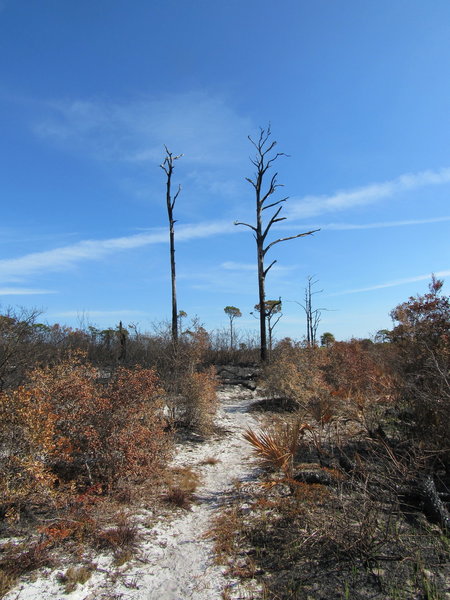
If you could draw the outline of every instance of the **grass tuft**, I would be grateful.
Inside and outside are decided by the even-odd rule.
[[[199,475],[193,471],[191,467],[178,467],[170,470],[167,479],[167,490],[162,497],[163,501],[167,503],[183,509],[189,509],[194,499],[194,495],[199,483]]]
[[[136,549],[138,541],[138,529],[136,525],[130,521],[126,514],[120,513],[118,517],[118,522],[116,526],[102,531],[96,534],[96,545],[98,549],[108,550],[113,552],[116,560],[121,564],[129,560],[134,553]]]
[[[0,569],[0,599],[15,585],[16,581],[16,577],[13,575],[8,573],[2,569]]]
[[[92,566],[86,566],[74,567],[72,566],[67,569],[65,573],[58,574],[58,579],[64,586],[65,593],[69,594],[75,590],[78,584],[82,585],[88,581],[92,574],[94,570]]]

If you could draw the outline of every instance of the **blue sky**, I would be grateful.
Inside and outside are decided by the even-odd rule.
[[[450,3],[446,0],[306,0],[230,0],[221,2],[213,0],[0,0],[0,191],[2,202],[0,257],[0,304],[6,306],[38,307],[45,310],[42,320],[77,325],[81,318],[101,327],[133,322],[143,330],[170,316],[170,282],[164,174],[158,166],[164,158],[164,144],[184,157],[177,162],[173,182],[183,186],[175,208],[179,308],[201,320],[208,329],[226,327],[225,305],[239,306],[244,316],[236,323],[243,333],[258,329],[250,313],[257,300],[255,245],[248,228],[233,226],[235,220],[253,222],[254,197],[245,177],[252,176],[250,136],[270,122],[278,150],[289,155],[276,161],[281,194],[289,196],[282,213],[288,218],[273,230],[273,239],[320,227],[318,234],[274,246],[266,258],[279,261],[267,277],[267,297],[284,299],[283,317],[277,328],[277,336],[302,337],[306,322],[300,305],[309,274],[318,280],[317,306],[327,308],[318,331],[331,331],[338,338],[365,337],[391,325],[389,311],[412,294],[425,291],[431,273],[450,278]]]

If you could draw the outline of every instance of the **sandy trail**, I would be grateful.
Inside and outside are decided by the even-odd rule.
[[[129,597],[135,599],[185,600],[189,599],[208,600],[219,599],[226,582],[222,574],[223,569],[213,563],[212,542],[202,536],[207,531],[214,512],[221,504],[223,497],[237,479],[244,480],[252,477],[255,466],[250,458],[251,452],[241,433],[248,427],[257,425],[255,417],[248,413],[249,404],[253,401],[253,394],[244,395],[241,391],[226,389],[219,393],[221,407],[217,422],[229,432],[224,438],[188,447],[183,447],[175,462],[179,466],[192,466],[201,473],[202,483],[195,494],[199,501],[190,510],[171,522],[161,523],[152,531],[156,538],[149,540],[148,547],[144,547],[144,553],[147,553],[148,564],[134,574],[138,581],[139,589],[136,594],[130,593]],[[216,465],[197,465],[210,456],[220,460]]]
[[[223,387],[218,393],[220,405],[216,421],[219,426],[226,429],[227,435],[200,443],[184,443],[177,446],[174,462],[176,466],[190,466],[201,475],[201,482],[195,493],[197,500],[190,510],[180,512],[174,517],[160,519],[150,528],[142,528],[140,551],[141,560],[132,562],[118,569],[111,566],[111,560],[107,557],[96,557],[97,569],[88,581],[69,594],[64,594],[55,573],[20,586],[5,596],[5,600],[63,599],[84,600],[220,600],[225,586],[234,583],[223,576],[224,568],[214,564],[213,542],[203,536],[209,528],[215,512],[219,508],[237,480],[244,481],[255,477],[257,468],[251,456],[251,449],[241,435],[247,427],[258,427],[257,417],[248,412],[248,408],[255,399],[255,394],[239,387]],[[215,465],[199,465],[210,456],[219,460]],[[143,523],[150,516],[143,511],[137,519]],[[231,588],[231,597],[240,598],[236,583],[236,589]],[[111,571],[115,571],[115,577],[111,580]]]

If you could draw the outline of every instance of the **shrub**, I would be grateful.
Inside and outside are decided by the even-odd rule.
[[[212,432],[214,425],[214,418],[217,407],[217,395],[216,397],[217,383],[214,366],[204,371],[185,374],[181,381],[182,407],[185,424],[202,435],[207,435]]]
[[[117,556],[126,550],[136,550],[138,539],[138,528],[129,518],[125,513],[120,513],[117,518],[117,523],[115,526],[96,532],[95,536],[96,540],[96,545],[99,549],[112,550]]]
[[[163,404],[162,392],[156,373],[150,369],[136,368],[132,370],[121,368],[117,372],[115,377],[106,390],[107,396],[112,405],[113,413],[110,417],[112,423],[108,422],[109,430],[108,445],[105,449],[105,461],[108,465],[109,480],[113,482],[115,471],[121,472],[123,478],[132,480],[145,478],[156,475],[163,468],[170,453],[171,445],[170,435],[166,430],[166,422],[162,412]]]
[[[30,505],[56,494],[55,484],[59,482],[58,495],[66,489],[72,494],[76,490],[87,495],[109,490],[124,481],[139,482],[158,473],[164,466],[170,450],[170,436],[165,430],[166,423],[162,413],[162,398],[157,376],[153,370],[138,368],[131,370],[120,368],[107,385],[98,382],[96,369],[85,363],[82,355],[78,354],[53,366],[36,369],[29,375],[29,386],[3,392],[0,396],[0,416],[5,424],[0,434],[0,455],[2,510],[5,515],[19,509],[26,502]]]
[[[163,324],[159,327],[158,337],[154,340],[157,344],[157,350],[154,362],[155,367],[164,385],[165,390],[174,397],[181,393],[186,374],[191,374],[201,369],[206,363],[206,357],[210,350],[210,340],[208,332],[201,326],[197,320],[193,319],[190,329],[181,332],[177,344],[173,343],[169,329]]]
[[[50,554],[48,541],[35,541],[31,543],[27,542],[14,545],[10,545],[2,549],[2,556],[0,560],[0,569],[5,576],[16,577],[28,572],[32,571],[45,566],[53,566],[53,560]]]
[[[16,582],[16,577],[7,573],[2,569],[0,569],[0,599],[13,587]]]
[[[328,350],[327,363],[324,368],[327,383],[336,391],[341,392],[349,397],[359,395],[373,398],[380,391],[383,378],[388,371],[386,363],[377,352],[378,348],[367,345],[365,340],[353,339],[347,342],[335,342],[332,347]]]
[[[160,468],[167,456],[167,437],[164,431],[165,422],[161,412],[162,405],[161,392],[155,372],[148,369],[137,368],[133,370],[119,368],[106,386],[96,381],[97,371],[84,363],[78,354],[55,366],[34,370],[30,377],[33,392],[43,395],[55,415],[56,443],[52,467],[63,480],[74,480],[87,486],[101,484],[111,489],[119,479],[137,480],[149,476]]]
[[[352,419],[360,422],[371,436],[379,425],[381,416],[387,407],[392,405],[395,393],[395,375],[393,369],[393,352],[391,346],[374,344],[367,340],[361,340],[353,339],[347,342],[336,342],[327,352],[327,362],[323,368],[325,379],[330,388],[335,404],[340,403],[340,412]]]
[[[319,398],[329,397],[329,390],[322,373],[322,366],[326,356],[324,349],[297,347],[285,341],[278,345],[275,360],[266,367],[263,375],[262,386],[267,394],[273,398],[277,398],[284,402],[293,401],[300,407],[307,408],[309,401],[315,401]]]
[[[17,390],[0,393],[0,420],[2,424],[0,431],[0,514],[12,523],[19,519],[22,507],[31,506],[35,503],[48,503],[51,499],[55,477],[50,471],[49,462],[55,451],[55,424],[56,418],[43,394],[35,393],[20,386]]]
[[[448,470],[450,470],[450,452],[447,447],[450,436],[450,421],[448,417],[450,405],[450,297],[442,295],[442,282],[433,277],[427,294],[414,297],[410,297],[408,301],[396,307],[392,313],[393,319],[398,322],[392,333],[392,339],[398,354],[398,368],[401,378],[398,388],[400,398],[409,413],[410,421],[407,431],[408,436],[412,436],[425,449],[440,453]]]
[[[195,369],[205,361],[206,355],[210,347],[210,340],[208,332],[198,323],[194,321],[192,330],[186,331],[181,342],[181,350],[180,357],[184,364],[184,367],[187,371],[192,373]]]

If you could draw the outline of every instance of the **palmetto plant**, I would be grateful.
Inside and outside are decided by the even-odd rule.
[[[285,424],[271,429],[267,431],[261,431],[257,432],[251,429],[247,429],[244,433],[244,437],[253,447],[254,452],[266,465],[282,471],[287,478],[291,478],[293,470],[293,460],[305,431],[311,431],[311,427],[306,423],[297,422],[293,424]]]

